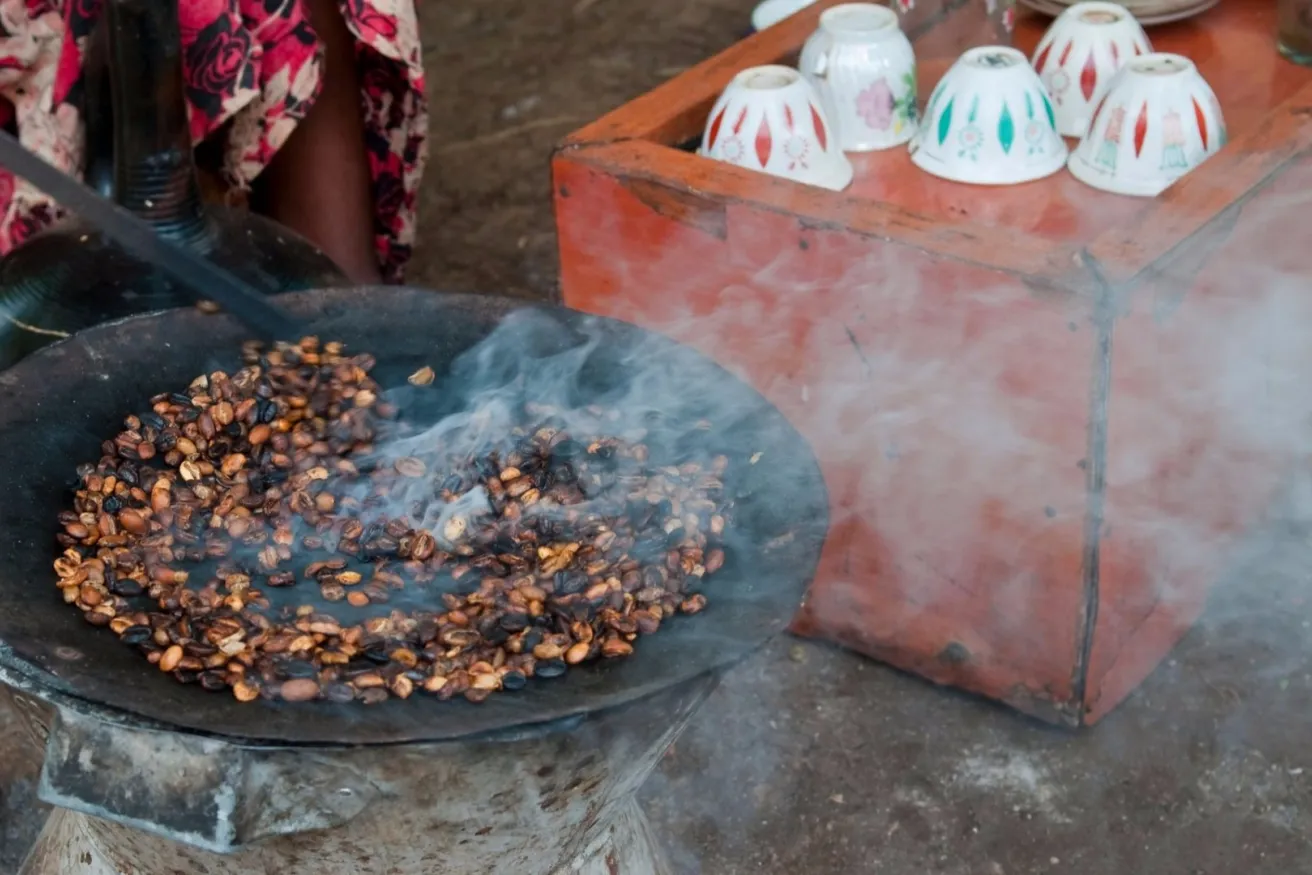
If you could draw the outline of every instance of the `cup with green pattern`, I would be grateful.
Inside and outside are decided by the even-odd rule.
[[[968,50],[953,65],[932,92],[918,133],[909,146],[914,164],[930,174],[957,182],[988,185],[1011,185],[1041,179],[1059,171],[1066,164],[1068,148],[1056,129],[1054,112],[1048,93],[1024,54],[1010,47],[988,46]]]

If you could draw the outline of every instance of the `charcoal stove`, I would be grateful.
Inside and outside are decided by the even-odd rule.
[[[235,360],[243,330],[227,319],[178,309],[93,328],[38,352],[0,376],[0,493],[10,497],[0,508],[8,561],[0,566],[0,671],[44,756],[38,795],[56,807],[20,875],[247,875],[251,873],[400,875],[669,873],[635,796],[637,790],[725,671],[786,627],[814,571],[827,529],[827,494],[811,450],[781,414],[749,387],[687,347],[624,323],[499,298],[388,288],[291,293],[282,300],[315,333],[380,355],[375,376],[384,387],[397,386],[424,363],[441,370],[523,310],[551,326],[550,343],[569,345],[583,331],[602,336],[580,368],[576,391],[601,396],[636,369],[677,383],[678,421],[714,422],[695,439],[769,460],[724,483],[735,495],[737,517],[704,614],[674,622],[641,642],[630,659],[585,664],[552,681],[534,678],[523,690],[495,695],[482,704],[419,697],[372,706],[257,701],[249,704],[177,683],[60,601],[50,569],[56,513],[67,495],[72,460],[94,457],[99,439],[154,392]]]

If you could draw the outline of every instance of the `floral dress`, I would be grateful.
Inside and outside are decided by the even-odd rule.
[[[178,0],[191,137],[197,144],[224,131],[221,173],[227,186],[245,192],[311,108],[321,84],[322,52],[302,0]],[[411,253],[415,230],[416,193],[426,158],[427,106],[414,0],[339,0],[340,9],[355,40],[362,87],[362,103],[374,201],[376,250],[386,280],[398,281]],[[0,0],[0,124],[14,130],[27,148],[67,172],[80,175],[84,162],[84,127],[78,107],[83,52],[104,0]],[[56,206],[42,193],[0,168],[0,254],[58,218]]]

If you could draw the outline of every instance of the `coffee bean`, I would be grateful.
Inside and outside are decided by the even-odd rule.
[[[733,514],[723,483],[733,461],[704,452],[705,432],[689,424],[697,439],[645,440],[677,427],[670,417],[658,417],[631,439],[607,433],[615,412],[597,408],[563,411],[529,402],[507,411],[510,429],[471,454],[460,440],[447,445],[414,442],[420,428],[384,400],[369,373],[373,359],[309,337],[299,343],[243,349],[244,370],[206,374],[183,392],[161,394],[102,446],[99,463],[79,465],[72,504],[59,514],[57,574],[63,598],[95,626],[106,626],[176,679],[213,690],[231,687],[238,702],[268,700],[376,703],[417,693],[480,701],[500,690],[522,690],[531,676],[557,677],[589,659],[630,657],[636,637],[656,633],[670,614],[702,612],[725,561],[723,538]],[[487,513],[481,500],[452,515],[452,504],[476,488],[486,495]],[[149,598],[152,614],[132,613]]]

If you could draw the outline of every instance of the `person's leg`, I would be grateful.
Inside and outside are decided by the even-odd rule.
[[[353,39],[334,0],[305,0],[313,25],[325,50],[322,88],[317,101],[256,182],[256,206],[262,213],[307,237],[339,265],[357,283],[379,283],[381,278],[374,242],[374,214],[368,158],[365,150],[360,88]]]

